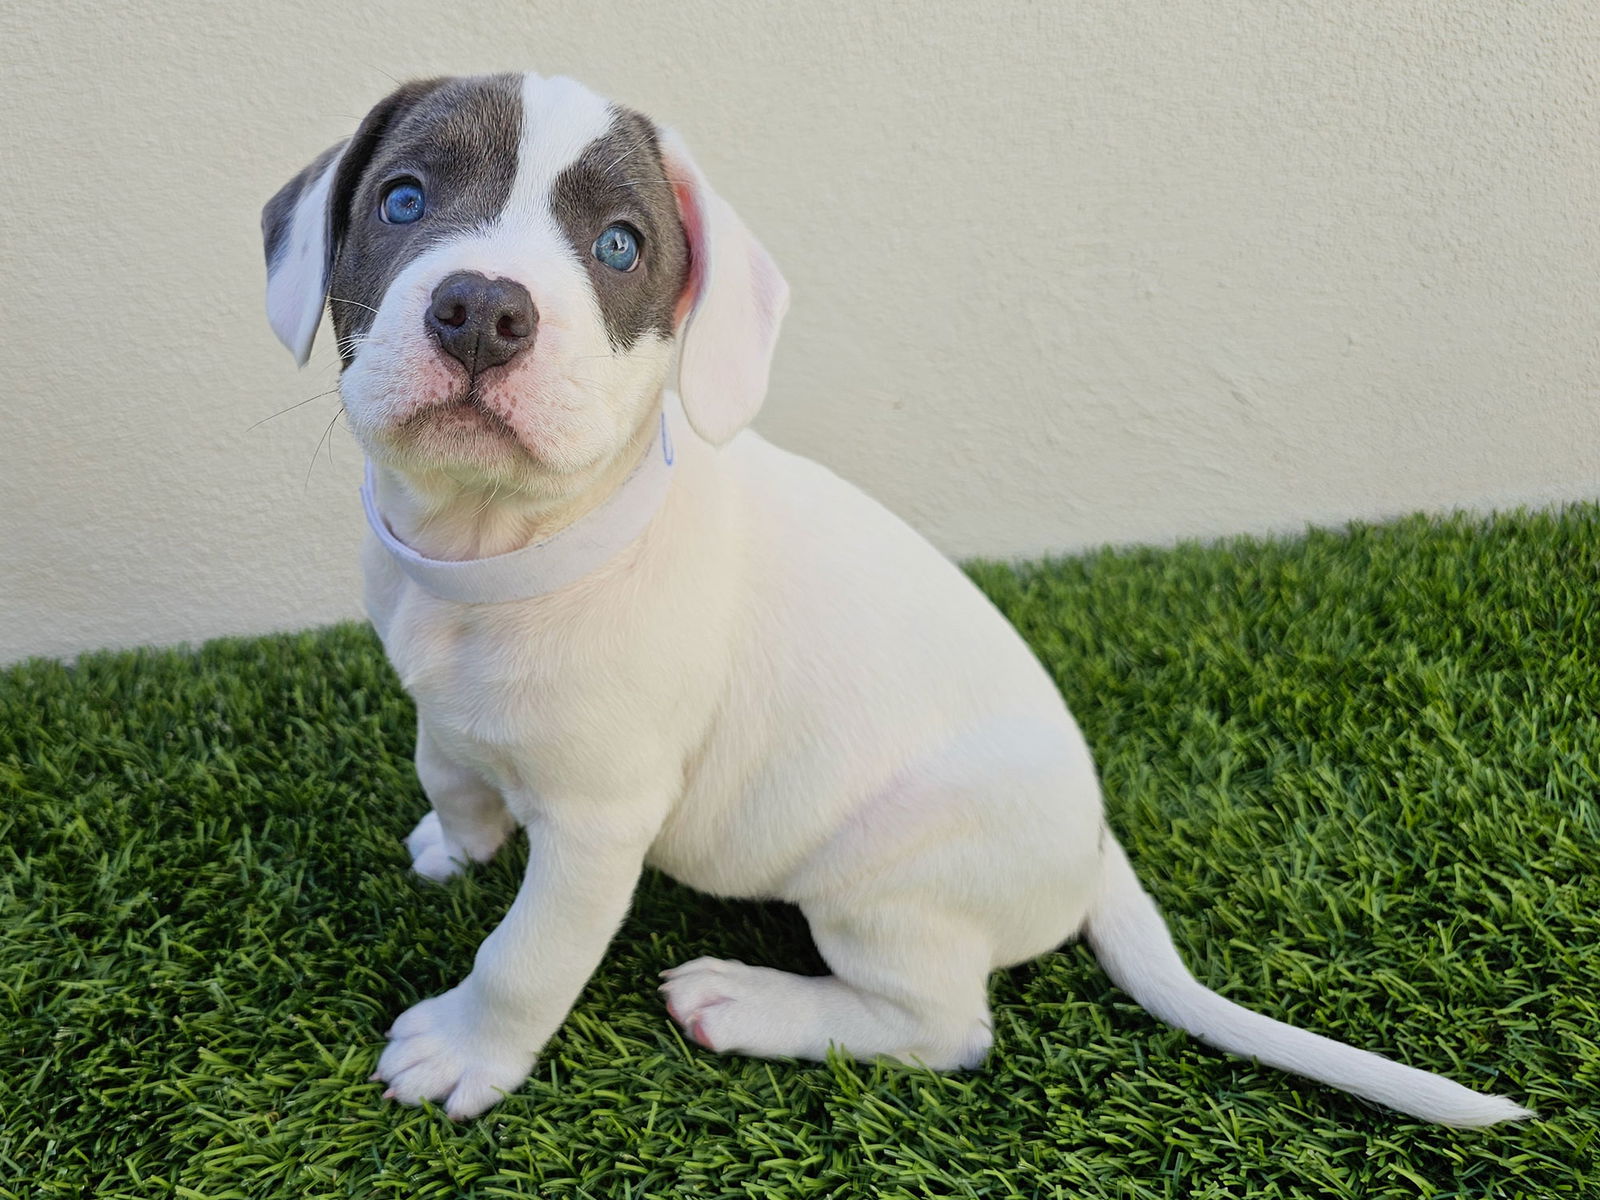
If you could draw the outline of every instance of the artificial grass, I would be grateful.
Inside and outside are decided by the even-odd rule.
[[[1097,752],[1113,820],[1197,975],[1232,999],[1536,1106],[1537,1122],[1466,1133],[1426,1126],[1307,1082],[1212,1052],[1140,1012],[1076,945],[993,979],[997,1048],[981,1071],[949,1075],[836,1061],[821,1067],[716,1056],[683,1042],[653,991],[657,969],[706,953],[798,969],[820,969],[802,923],[790,909],[710,900],[652,874],[611,951],[525,1088],[470,1125],[385,1103],[367,1078],[393,1015],[456,981],[516,888],[519,852],[440,888],[411,877],[399,839],[426,808],[410,766],[412,711],[365,627],[20,665],[0,674],[0,1197],[908,1196],[1537,1198],[1600,1195],[1600,1012],[1597,617],[1600,509],[1406,522],[1287,540],[1103,553],[1048,564],[971,568],[1053,670]]]

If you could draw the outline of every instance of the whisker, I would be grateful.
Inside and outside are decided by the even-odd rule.
[[[379,314],[379,309],[361,302],[335,296],[330,294],[326,298],[331,302],[343,303],[366,309],[366,310],[375,314]]]
[[[488,509],[500,493],[500,483],[497,481],[489,495],[480,506],[476,509],[472,515],[472,519],[475,519]]]
[[[307,471],[303,486],[305,490],[309,490],[309,481],[322,447],[323,441],[327,439],[329,434],[343,412],[342,406],[325,428],[314,450],[313,457]],[[332,463],[331,452],[331,441],[330,444],[330,463]]]
[[[374,342],[374,336],[370,333],[354,333],[336,337],[336,343],[341,351],[352,355],[360,348]]]
[[[337,393],[339,389],[336,385],[334,388],[318,393],[259,420],[248,426],[244,432],[247,433],[264,423],[313,401]]]
[[[646,134],[616,157],[613,161],[603,169],[608,173],[629,157],[650,143],[652,135]]]

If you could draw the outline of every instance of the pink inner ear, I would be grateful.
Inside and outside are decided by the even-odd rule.
[[[675,178],[672,184],[685,234],[689,255],[688,274],[674,309],[674,326],[680,327],[699,299],[704,285],[709,256],[705,241],[704,222],[693,181]]]

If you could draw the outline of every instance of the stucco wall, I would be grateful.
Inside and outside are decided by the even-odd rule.
[[[278,184],[351,127],[397,77],[526,67],[570,75],[681,128],[708,174],[761,235],[792,281],[795,300],[761,429],[867,486],[954,554],[1016,555],[1096,544],[1275,530],[1409,510],[1547,502],[1599,494],[1596,314],[1600,24],[1591,5],[1479,0],[1348,5],[1124,0],[946,5],[541,2],[234,5],[16,0],[0,9],[5,337],[0,338],[0,658],[306,625],[357,614],[358,453],[327,394],[336,371],[327,339],[300,373],[266,329],[256,215]]]

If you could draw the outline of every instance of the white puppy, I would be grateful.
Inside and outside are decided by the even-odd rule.
[[[367,609],[419,714],[416,769],[433,807],[408,840],[416,871],[436,880],[490,857],[517,825],[531,846],[522,890],[461,985],[400,1015],[376,1072],[400,1101],[442,1100],[451,1117],[478,1115],[522,1082],[604,953],[646,864],[718,896],[781,898],[800,906],[832,974],[818,978],[702,957],[664,972],[668,1011],[696,1042],[712,1050],[820,1059],[830,1048],[948,1068],[978,1065],[992,1041],[986,977],[1084,934],[1111,977],[1150,1011],[1211,1043],[1433,1121],[1472,1126],[1529,1115],[1516,1105],[1246,1011],[1193,980],[1105,822],[1091,756],[1054,686],[1015,631],[960,572],[900,520],[835,475],[744,430],[761,403],[788,290],[776,267],[671,134],[567,81],[528,74],[408,83],[283,189],[264,211],[272,327],[304,362],[327,300],[340,342],[344,410],[368,457]]]

